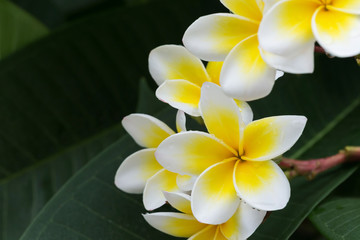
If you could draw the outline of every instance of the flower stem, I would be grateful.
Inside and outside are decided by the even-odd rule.
[[[282,159],[279,165],[285,172],[288,178],[292,178],[296,176],[304,176],[309,179],[313,179],[318,174],[338,165],[348,162],[360,162],[360,146],[352,147],[349,146],[342,150],[337,154],[327,157],[315,159],[307,160],[298,160],[286,158],[282,158]]]
[[[320,46],[315,45],[314,52],[319,53],[326,54],[326,51]]]

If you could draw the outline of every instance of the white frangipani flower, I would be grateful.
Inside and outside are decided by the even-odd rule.
[[[221,0],[221,3],[233,13],[222,13],[212,14],[201,17],[192,24],[186,31],[183,38],[183,42],[186,48],[196,56],[206,61],[224,61],[220,76],[220,84],[228,96],[245,101],[255,100],[264,97],[270,93],[276,79],[276,69],[270,66],[263,60],[259,46],[257,34],[263,11],[264,5],[262,0]]]
[[[240,203],[233,216],[225,223],[217,225],[210,225],[199,222],[193,215],[191,208],[190,196],[185,194],[164,192],[165,198],[173,207],[182,213],[168,212],[162,212],[147,214],[143,215],[145,219],[150,225],[159,230],[170,235],[178,237],[185,237],[191,240],[224,240],[228,239],[233,240],[243,240],[252,235],[257,228],[262,222],[267,212],[252,208],[250,205],[243,202]]]
[[[240,203],[240,198],[255,208],[267,211],[277,210],[285,207],[290,197],[290,187],[286,176],[277,164],[271,160],[281,155],[292,147],[301,135],[307,119],[302,116],[284,116],[270,117],[247,123],[242,120],[241,114],[234,100],[226,96],[217,85],[210,83],[205,83],[202,88],[200,103],[200,108],[204,122],[210,134],[198,131],[183,132],[171,136],[161,143],[157,149],[155,155],[160,164],[166,169],[173,172],[195,176],[199,176],[194,185],[191,202],[194,215],[200,222],[211,224],[220,224],[225,222],[234,214]]]
[[[203,83],[211,80],[201,60],[194,56],[182,46],[176,45],[164,45],[159,47],[158,47],[151,51],[149,57],[149,70],[151,75],[159,86],[156,92],[156,96],[161,100],[167,103],[173,107],[181,110],[193,116],[200,116],[198,109],[198,105],[200,97],[200,89]]]
[[[122,124],[125,129],[139,145],[146,148],[134,153],[126,158],[121,164],[115,176],[115,185],[120,189],[128,193],[134,193],[138,194],[143,193],[143,199],[144,205],[147,210],[153,210],[165,204],[165,199],[161,191],[178,192],[191,190],[194,180],[190,176],[182,175],[167,171],[157,161],[154,154],[159,144],[164,140],[175,132],[161,121],[151,116],[144,114],[130,114],[123,119]],[[179,132],[186,131],[185,122],[186,120],[183,111],[178,111],[176,123]]]
[[[290,60],[286,62],[282,62],[283,66],[280,68],[286,68],[288,64],[293,64],[291,60],[292,56],[300,56],[301,60],[297,61],[298,68],[308,68],[310,62],[313,66],[314,44],[316,40],[328,53],[334,56],[341,57],[347,57],[354,56],[360,53],[360,0],[355,0],[269,0],[268,10],[264,16],[259,29],[259,41],[262,48],[270,53],[265,57],[269,63],[276,63],[277,59],[272,56],[274,54],[284,56]]]

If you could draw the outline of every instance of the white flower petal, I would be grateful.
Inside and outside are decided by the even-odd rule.
[[[160,144],[155,153],[156,158],[162,166],[170,171],[185,175],[191,175],[198,176],[208,167],[223,160],[234,156],[237,152],[232,152],[231,148],[225,145],[224,143],[213,136],[207,133],[195,131],[189,131],[183,132],[171,136]]]
[[[237,195],[234,187],[232,175],[236,161],[236,157],[235,159],[227,160],[214,165],[205,170],[199,177],[195,183],[191,198],[191,208],[196,219],[201,222],[214,225],[226,222],[235,212],[239,204],[240,200]]]
[[[253,112],[250,106],[247,102],[235,99],[234,99],[239,108],[239,109],[241,113],[241,117],[245,125],[246,125],[253,121]]]
[[[311,73],[314,71],[314,41],[310,41],[305,47],[305,48],[298,51],[294,54],[290,54],[283,56],[277,55],[266,51],[262,49],[260,49],[261,56],[267,64],[274,68],[290,73],[298,74]]]
[[[186,126],[186,117],[184,112],[180,110],[177,111],[176,120],[176,127],[178,132],[187,131]]]
[[[248,161],[238,161],[235,167],[234,174],[234,184],[238,195],[248,204],[255,208],[267,211],[272,211],[284,208],[289,200],[290,196],[290,186],[287,178],[279,166],[271,160],[267,161],[258,162]]]
[[[156,95],[158,99],[169,104],[170,105],[175,108],[183,111],[190,115],[195,116],[200,116],[198,107],[200,98],[200,93],[201,91],[199,86],[190,82],[186,80],[169,80],[161,84],[156,91]]]
[[[217,85],[213,83],[208,82],[203,85],[201,89],[200,110],[206,126],[210,134],[214,134],[218,139],[220,139],[233,148],[233,149],[238,150],[240,145],[240,140],[242,137],[242,130],[244,126],[239,109],[237,105],[234,100],[225,95],[221,88]]]
[[[135,141],[139,145],[143,147],[151,148],[155,148],[166,138],[171,135],[175,133],[174,131],[161,121],[149,115],[143,114],[130,114],[122,119],[122,124],[125,129]]]
[[[178,174],[176,181],[179,188],[183,191],[192,191],[194,183],[195,183],[196,179],[196,177],[194,176],[186,175],[182,175]]]
[[[178,45],[164,45],[154,49],[150,52],[149,59],[149,70],[151,75],[159,86],[166,80],[180,79],[184,79],[193,83],[201,87],[203,82],[210,81],[209,77],[201,60],[191,54],[187,49],[182,46]]]
[[[146,183],[143,195],[143,200],[144,206],[146,210],[151,211],[162,206],[162,205],[166,203],[166,200],[163,194],[163,191],[172,192],[181,192],[176,183],[176,178],[177,174],[168,171],[163,168],[150,178],[148,180]]]
[[[148,223],[153,227],[164,233],[177,237],[189,237],[205,228],[207,226],[201,223],[196,220],[193,216],[181,213],[163,212],[157,212],[159,213],[144,214],[143,216]]]
[[[217,231],[218,227],[219,226],[213,225],[209,225],[203,229],[195,234],[187,240],[214,240],[214,237]]]
[[[244,132],[244,155],[240,157],[244,160],[259,161],[269,160],[279,156],[288,150],[294,145],[301,135],[304,129],[307,119],[303,116],[278,116],[274,117],[270,117],[261,119],[253,122],[247,125]]]
[[[190,195],[189,195],[182,193],[163,192],[164,195],[168,203],[173,207],[181,212],[191,215],[192,215],[191,206],[191,200]]]
[[[329,5],[330,10],[333,9],[337,9],[337,10],[349,13],[356,14],[360,15],[360,1],[356,0],[332,0],[330,7]]]
[[[147,180],[160,170],[162,169],[162,167],[155,158],[155,149],[145,149],[136,152],[126,158],[121,164],[116,173],[115,178],[115,185],[120,189],[128,193],[142,193],[144,189]]]
[[[360,53],[360,15],[350,14],[333,10],[326,10],[322,8],[319,8],[314,15],[312,21],[312,27],[314,35],[319,44],[324,48],[326,52],[338,57],[349,57],[354,56]]]
[[[232,14],[226,14],[220,13],[218,14],[213,14],[201,17],[191,24],[184,34],[183,41],[184,45],[191,52],[200,58],[207,61],[223,61],[232,48],[245,38],[256,33],[258,26],[257,22],[243,17]]]
[[[235,213],[232,218],[225,223],[220,226],[222,232],[227,239],[232,240],[237,240],[246,239],[252,235],[262,222],[266,214],[266,211],[259,210],[254,208],[248,204],[243,201],[241,201],[240,205]]]
[[[260,46],[261,48],[274,54],[284,56],[291,55],[299,49],[303,49],[305,44],[306,45],[315,40],[311,29],[311,19],[313,14],[320,3],[310,0],[303,0],[299,1],[291,0],[283,0],[276,3],[266,12],[260,25],[258,35]]]
[[[262,10],[258,4],[258,1],[254,0],[220,0],[223,5],[229,9],[229,10],[238,15],[241,16],[260,22],[262,18]]]
[[[220,83],[227,95],[241,100],[248,101],[258,99],[264,97],[270,93],[275,81],[276,70],[267,65],[261,56],[258,46],[257,36],[255,35],[246,39],[238,44],[230,53],[226,58],[220,76]]]

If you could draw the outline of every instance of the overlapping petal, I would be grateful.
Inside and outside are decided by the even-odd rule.
[[[334,9],[345,12],[355,14],[360,14],[360,1],[356,0],[332,0],[331,4],[329,7],[331,10]]]
[[[231,50],[235,46],[241,41],[247,37],[256,33],[258,28],[258,22],[233,14],[224,14],[220,13],[218,14],[213,14],[201,17],[189,26],[184,35],[183,40],[184,45],[191,52],[202,59],[208,61],[224,61],[225,57]]]
[[[225,222],[235,213],[240,201],[237,195],[234,187],[232,174],[236,161],[236,157],[213,165],[204,171],[199,177],[195,183],[192,193],[191,205],[194,216],[201,222],[209,224],[220,224]]]
[[[270,160],[261,162],[251,161],[238,161],[234,170],[234,185],[239,196],[247,203],[256,208],[268,211],[278,210],[285,207],[290,197],[290,186],[288,180],[283,172],[275,162]]]
[[[207,168],[223,160],[234,156],[237,153],[224,143],[213,136],[204,132],[192,131],[183,132],[170,136],[160,144],[155,153],[156,158],[162,166],[170,171],[185,175],[199,175]]]
[[[314,70],[314,42],[312,41],[305,45],[303,49],[297,49],[294,53],[283,56],[277,55],[266,51],[262,49],[260,49],[261,56],[266,63],[276,69],[280,69],[286,72],[298,74],[303,73],[312,73]]]
[[[177,175],[176,173],[170,172],[164,169],[162,169],[150,178],[148,180],[146,183],[143,194],[143,201],[145,209],[150,211],[155,209],[161,206],[167,202],[163,194],[163,191],[172,192],[181,192],[176,183],[176,179]]]
[[[258,21],[260,23],[262,16],[262,8],[263,8],[262,4],[259,4],[263,1],[249,0],[220,0],[224,6],[226,6],[229,10],[238,15],[241,16]]]
[[[145,149],[136,152],[126,158],[117,171],[115,177],[115,185],[120,189],[128,193],[142,193],[144,189],[147,180],[157,172],[162,169],[162,167],[155,158],[155,149]]]
[[[319,8],[315,13],[312,20],[312,29],[316,39],[323,48],[329,53],[335,56],[340,57],[347,57],[354,56],[360,53],[360,15],[350,14],[334,10],[326,10],[323,8]]]
[[[232,240],[237,240],[246,239],[251,236],[262,222],[266,214],[266,211],[259,210],[254,208],[248,204],[243,201],[242,200],[240,204],[234,215],[225,223],[220,226],[222,232],[227,239]]]
[[[235,99],[234,100],[239,108],[240,112],[241,112],[241,116],[242,120],[245,125],[249,124],[253,119],[253,112],[251,108],[247,102]]]
[[[206,69],[210,77],[211,81],[212,82],[218,85],[220,85],[220,75],[223,64],[223,62],[208,62]]]
[[[282,0],[273,5],[265,14],[259,28],[258,34],[260,45],[263,49],[277,55],[283,56],[290,55],[297,51],[297,49],[303,49],[310,42],[315,42],[311,28],[311,20],[314,12],[319,6],[319,2],[308,0],[294,1],[296,0]]]
[[[270,117],[261,119],[253,122],[246,126],[244,133],[244,155],[240,157],[244,160],[259,161],[269,160],[281,155],[292,147],[301,135],[304,129],[307,119],[303,116],[277,116],[275,117]]]
[[[149,55],[149,70],[151,75],[158,85],[161,85],[164,81],[168,80],[177,79],[183,79],[195,84],[201,87],[202,83],[210,80],[205,68],[202,63],[198,58],[194,56],[186,49],[182,46],[176,45],[163,45],[152,50]]]
[[[200,98],[200,93],[201,91],[199,86],[188,81],[184,80],[169,80],[160,85],[156,92],[156,96],[161,100],[167,103],[173,107],[181,110],[193,116],[200,116],[199,109],[198,111],[198,106]]]
[[[239,43],[230,53],[226,58],[224,63],[220,77],[220,83],[227,95],[241,100],[248,101],[264,97],[270,93],[275,81],[276,70],[267,65],[265,61],[262,59],[258,45],[257,35],[253,35]]]
[[[180,110],[177,111],[176,120],[176,128],[178,132],[182,132],[187,130],[186,127],[186,117],[184,112]]]
[[[199,106],[206,126],[210,134],[214,134],[217,138],[223,140],[226,144],[230,146],[235,150],[242,149],[242,145],[240,148],[240,140],[242,137],[242,129],[244,128],[244,124],[242,120],[239,108],[233,99],[230,98],[225,95],[220,87],[212,83],[204,83],[201,90],[201,97]]]
[[[179,188],[183,191],[191,191],[196,180],[196,178],[195,176],[185,175],[178,174],[177,177],[176,181]]]
[[[181,212],[192,215],[191,204],[191,199],[189,195],[182,193],[163,192],[165,198],[170,205]]]
[[[214,225],[209,225],[203,229],[195,234],[187,240],[213,240],[214,237],[218,228],[218,226]]]
[[[193,235],[201,230],[207,226],[199,222],[192,216],[187,214],[180,213],[162,212],[157,213],[145,214],[143,216],[148,223],[153,227],[163,232],[173,236],[180,237],[189,237]]]
[[[139,146],[150,148],[155,148],[166,138],[171,135],[175,133],[174,131],[161,121],[149,115],[143,114],[130,114],[122,119],[122,124],[126,131],[127,131]]]

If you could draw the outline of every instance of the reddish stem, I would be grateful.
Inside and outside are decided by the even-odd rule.
[[[317,53],[326,54],[326,51],[320,46],[315,45],[314,51]]]
[[[339,153],[332,156],[316,159],[307,160],[305,161],[286,158],[282,158],[281,163],[280,161],[279,166],[285,170],[286,175],[290,178],[292,178],[299,175],[308,177],[309,179],[313,179],[316,175],[338,165],[342,164],[346,162],[353,162],[360,161],[360,147],[346,147],[345,150],[340,151]]]

